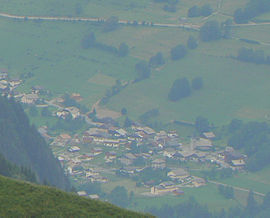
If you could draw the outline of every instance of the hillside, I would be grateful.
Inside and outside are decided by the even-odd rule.
[[[3,97],[0,97],[0,138],[1,136],[0,145],[0,151],[6,159],[15,164],[19,166],[27,167],[37,174],[37,180],[42,183],[42,182],[46,181],[53,185],[63,188],[67,188],[68,181],[65,177],[62,169],[59,162],[55,159],[51,151],[44,140],[37,131],[35,127],[30,125],[28,118],[22,109],[21,105],[12,100],[13,99],[9,100]]]
[[[1,203],[0,208],[0,213],[1,217],[51,217],[123,217],[152,217],[149,215],[145,215],[121,209],[108,203],[98,201],[76,196],[75,194],[66,193],[53,188],[29,184],[30,183],[20,182],[0,176],[0,199]]]

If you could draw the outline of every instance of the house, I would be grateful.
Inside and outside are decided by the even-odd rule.
[[[164,188],[168,188],[175,187],[175,183],[171,181],[166,181],[161,183],[158,185]]]
[[[147,135],[152,135],[156,133],[152,128],[148,127],[134,126],[133,124],[132,129],[133,130],[137,132],[143,132]]]
[[[119,134],[119,135],[124,137],[125,135],[126,137],[127,133],[124,129],[118,129],[114,131]]]
[[[133,162],[134,161],[125,157],[121,157],[123,158],[119,158],[119,161],[124,165],[132,165]]]
[[[0,79],[7,79],[8,77],[8,71],[4,69],[5,70],[0,70]]]
[[[83,99],[79,93],[72,93],[70,97],[72,99],[73,99],[78,102],[82,101]]]
[[[92,152],[94,156],[96,156],[102,153],[103,151],[103,149],[99,148],[93,148],[91,152]]]
[[[203,135],[206,139],[214,139],[216,137],[214,133],[212,132],[204,132]]]
[[[106,160],[111,160],[116,159],[117,155],[117,153],[112,151],[108,152],[106,152],[105,157]]]
[[[91,144],[93,142],[93,138],[91,136],[83,135],[82,139],[84,144]]]
[[[76,152],[80,151],[80,148],[77,146],[73,146],[69,148],[68,151],[71,152]]]
[[[181,168],[177,168],[179,169],[170,170],[172,171],[168,172],[167,176],[174,180],[183,180],[191,176],[190,175],[186,170],[185,170]]]
[[[21,84],[22,80],[18,79],[12,79],[14,80],[10,80],[9,83],[11,87],[15,87]]]
[[[94,200],[95,200],[99,199],[99,195],[95,194],[91,194],[93,195],[89,195],[90,198]]]
[[[45,91],[44,87],[36,85],[37,86],[33,86],[32,89],[32,93],[37,94],[41,94],[45,92]]]
[[[180,189],[176,189],[178,190],[173,191],[174,194],[178,196],[183,195],[184,195],[184,191]]]
[[[175,153],[176,153],[176,150],[172,148],[168,148],[164,150],[163,155],[164,156],[169,158],[173,158]]]
[[[198,138],[200,139],[192,139],[191,143],[192,143],[193,148],[194,148],[198,150],[204,151],[208,151],[212,149],[213,148],[213,144],[212,144],[211,140],[203,138]]]
[[[21,98],[21,102],[25,104],[34,104],[38,99],[39,98],[37,94],[26,94]]]
[[[70,112],[67,110],[66,109],[62,109],[62,110],[56,112],[56,116],[60,118],[65,119],[70,115]]]
[[[236,167],[241,167],[245,166],[246,163],[245,162],[243,159],[236,159],[238,160],[233,160],[231,161],[233,166]]]
[[[136,158],[136,156],[131,153],[127,153],[126,155],[125,153],[125,158],[130,159],[128,160],[134,161]]]
[[[227,163],[232,163],[233,165],[235,164],[240,165],[244,165],[245,161],[244,161],[247,157],[247,156],[236,151],[225,151],[224,154],[224,158]]]
[[[193,177],[193,181],[192,182],[195,187],[199,187],[205,185],[206,183],[206,181],[202,178],[194,176]]]
[[[63,140],[67,141],[71,139],[72,138],[69,134],[63,133],[59,135],[59,139],[60,138]]]
[[[186,150],[184,151],[178,151],[178,158],[179,156],[181,161],[183,159],[186,160],[192,160],[194,157],[195,151],[192,151]],[[181,157],[182,155],[182,159]]]
[[[151,187],[151,194],[156,195],[165,194],[176,191],[177,189],[178,191],[178,187],[172,186],[174,187],[165,187],[158,185],[160,186],[155,186]]]
[[[76,193],[80,196],[86,197],[87,195],[88,194],[84,191],[79,191]]]
[[[151,164],[152,168],[158,168],[162,169],[166,167],[166,161],[162,159],[156,159],[152,161],[152,166]]]
[[[80,110],[77,108],[73,106],[71,107],[64,108],[71,113],[73,119],[75,119],[79,117],[80,115]]]

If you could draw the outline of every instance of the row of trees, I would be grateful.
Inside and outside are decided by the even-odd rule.
[[[213,10],[209,4],[206,4],[201,7],[195,6],[191,7],[188,11],[188,17],[198,17],[202,16],[205,17],[210,16],[213,12]]]
[[[123,57],[127,56],[129,52],[129,48],[127,44],[125,43],[121,43],[118,48],[101,43],[96,40],[96,37],[94,32],[93,32],[86,34],[81,41],[81,45],[83,49],[95,48],[112,53],[121,57]]]
[[[229,208],[226,212],[223,208],[220,212],[210,212],[206,205],[201,205],[192,197],[186,202],[172,206],[166,204],[161,207],[157,208],[158,207],[153,207],[146,209],[146,212],[150,212],[150,213],[162,218],[168,217],[175,218],[187,218],[185,217],[194,218],[202,217],[205,218],[225,218],[238,217],[253,218],[270,217],[270,207],[269,209],[270,201],[270,192],[265,196],[262,203],[260,204],[255,200],[253,191],[250,191],[247,200],[246,206],[240,207]],[[234,191],[228,190],[229,193]],[[227,196],[232,196],[232,193]]]
[[[270,56],[265,56],[264,51],[262,50],[254,50],[250,48],[243,48],[245,47],[238,49],[238,54],[236,58],[236,59],[240,61],[253,63],[258,64],[270,64]]]
[[[190,84],[189,80],[185,77],[183,78],[182,78],[175,80],[169,92],[168,97],[170,101],[177,101],[183,98],[189,97],[191,95],[192,89],[195,90],[199,90],[203,88],[203,81],[201,77],[197,77],[192,80],[191,85]]]
[[[218,23],[217,21],[209,21],[204,24],[200,29],[199,35],[201,40],[205,42],[207,42],[221,39],[222,38],[230,38],[231,36],[231,28],[232,20],[229,19],[222,23]]]

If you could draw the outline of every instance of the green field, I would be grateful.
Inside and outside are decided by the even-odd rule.
[[[141,211],[146,208],[155,207],[160,207],[168,203],[171,207],[172,206],[182,203],[185,201],[187,201],[190,197],[194,197],[200,204],[207,205],[211,211],[219,211],[223,208],[227,209],[234,206],[238,205],[240,206],[241,204],[238,199],[234,200],[230,200],[226,199],[221,195],[218,192],[218,188],[214,185],[208,185],[203,187],[197,188],[184,188],[183,191],[185,192],[184,195],[180,196],[176,196],[172,194],[156,197],[145,197],[137,196],[134,203],[133,204],[132,209],[136,210]],[[238,192],[237,195],[238,197]]]

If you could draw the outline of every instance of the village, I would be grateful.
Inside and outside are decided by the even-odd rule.
[[[7,70],[1,70],[0,75],[0,87],[3,96],[12,97],[23,104],[39,107],[55,107],[55,111],[50,115],[62,120],[71,119],[83,119],[87,124],[87,129],[80,133],[72,134],[64,131],[57,135],[50,130],[47,126],[39,126],[39,132],[49,144],[55,156],[60,162],[64,169],[66,174],[74,181],[80,184],[88,182],[97,183],[110,183],[110,179],[108,175],[115,175],[121,177],[129,178],[137,182],[139,186],[146,187],[149,191],[143,194],[153,196],[171,193],[178,195],[185,194],[180,188],[187,187],[194,188],[202,186],[207,183],[206,179],[196,176],[191,175],[185,163],[195,162],[194,163],[213,165],[220,169],[229,168],[234,171],[239,170],[243,170],[245,167],[246,156],[235,151],[232,147],[228,146],[222,149],[215,144],[215,140],[216,136],[214,132],[204,132],[202,135],[190,138],[188,142],[181,139],[179,135],[176,131],[156,131],[149,127],[133,121],[129,126],[124,127],[119,125],[113,118],[109,117],[98,119],[93,115],[93,111],[84,114],[76,105],[66,107],[63,103],[64,99],[59,97],[48,99],[48,95],[49,91],[40,86],[33,87],[29,93],[20,93],[16,91],[16,88],[23,84],[23,80],[9,78]],[[79,103],[83,98],[77,93],[71,93],[70,98]],[[146,170],[154,177],[141,179]],[[156,172],[165,174],[165,177],[155,176]],[[77,193],[83,196],[85,192],[83,190]]]

